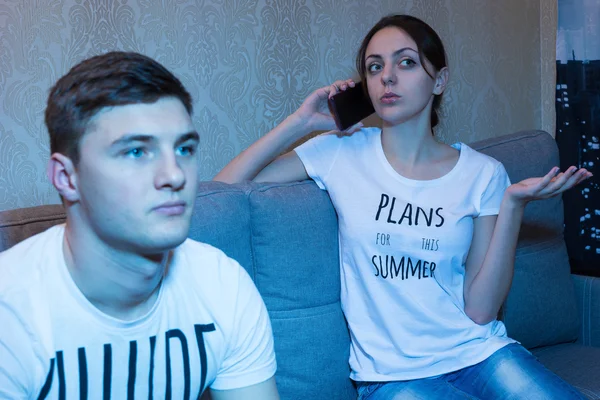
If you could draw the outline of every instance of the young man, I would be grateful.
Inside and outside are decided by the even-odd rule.
[[[198,398],[209,386],[212,400],[247,399],[279,399],[274,379],[276,367],[271,327],[264,303],[245,270],[214,247],[186,239],[197,188],[197,151],[199,138],[191,122],[192,99],[179,80],[154,60],[136,53],[113,52],[88,59],[71,69],[50,91],[45,118],[50,136],[51,156],[47,174],[63,200],[68,221],[29,239],[0,254],[0,399],[51,398],[64,399],[98,397],[118,399],[149,398]]]

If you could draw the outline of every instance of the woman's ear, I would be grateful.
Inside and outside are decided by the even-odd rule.
[[[443,93],[446,87],[448,81],[449,75],[449,71],[447,67],[442,68],[436,75],[435,85],[433,90],[433,94],[435,95],[439,95]]]
[[[65,200],[72,203],[79,200],[77,185],[77,173],[74,164],[70,158],[60,153],[53,153],[50,158],[47,169],[47,174],[49,179],[60,195]]]

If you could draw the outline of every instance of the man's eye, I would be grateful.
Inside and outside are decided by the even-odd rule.
[[[144,149],[142,148],[134,148],[132,149],[126,150],[124,154],[129,157],[135,158],[139,158],[143,156],[145,153]]]
[[[190,146],[183,146],[179,147],[179,154],[182,156],[190,156],[195,154],[196,150],[196,146],[188,145]]]

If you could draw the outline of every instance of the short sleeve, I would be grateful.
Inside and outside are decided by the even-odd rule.
[[[228,390],[240,388],[263,382],[274,376],[276,369],[276,361],[275,357],[272,330],[266,307],[257,289],[246,271],[240,265],[239,274],[238,296],[235,302],[234,319],[234,327],[224,360],[211,387],[216,390]]]
[[[479,216],[498,215],[500,207],[505,191],[511,183],[507,173],[502,163],[498,162],[496,165],[494,172],[488,184],[481,197]]]
[[[327,186],[327,178],[330,171],[334,164],[342,144],[342,139],[333,132],[327,132],[311,139],[294,149],[296,153],[304,165],[307,173],[321,189],[326,190]]]

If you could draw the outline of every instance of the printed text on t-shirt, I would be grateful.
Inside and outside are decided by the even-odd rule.
[[[413,226],[442,227],[445,221],[442,214],[443,208],[420,207],[407,202],[400,217],[398,212],[394,213],[397,199],[382,192],[374,221],[381,221],[386,223]],[[397,256],[390,254],[380,255],[372,255],[371,262],[375,270],[374,275],[385,279],[405,280],[410,278],[419,279],[433,277],[436,266],[435,262],[412,258],[405,255]],[[437,251],[439,247],[439,240],[434,238],[422,238],[421,249],[429,251]],[[389,233],[381,232],[376,235],[375,245],[392,246]]]

